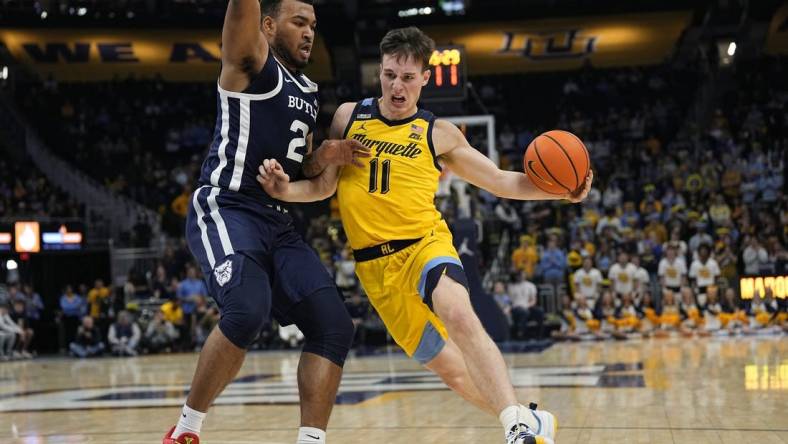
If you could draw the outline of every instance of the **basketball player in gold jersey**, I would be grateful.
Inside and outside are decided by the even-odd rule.
[[[552,443],[558,426],[554,416],[548,412],[525,407],[518,403],[502,355],[481,324],[471,305],[465,276],[448,227],[433,204],[442,162],[465,180],[502,198],[526,200],[566,199],[580,203],[591,188],[592,174],[588,176],[582,189],[565,196],[549,195],[536,188],[525,174],[500,170],[486,157],[470,146],[458,128],[448,121],[436,119],[432,113],[416,108],[421,89],[429,80],[428,61],[434,49],[434,42],[419,30],[412,27],[390,31],[381,42],[381,74],[382,97],[341,105],[334,116],[329,137],[354,139],[369,147],[373,156],[365,168],[326,167],[316,178],[292,183],[276,161],[267,159],[260,168],[258,180],[270,195],[285,201],[300,202],[326,199],[337,190],[341,217],[357,263],[356,271],[371,303],[379,314],[396,342],[411,356],[441,377],[447,385],[476,406],[499,417],[504,429],[507,444]]]

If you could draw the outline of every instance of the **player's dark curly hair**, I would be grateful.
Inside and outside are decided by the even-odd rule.
[[[380,44],[381,57],[384,55],[390,55],[395,56],[398,60],[402,57],[412,57],[416,60],[421,61],[423,70],[428,69],[430,57],[435,49],[435,42],[428,36],[419,29],[415,27],[409,27],[391,30],[385,35]]]
[[[276,18],[279,14],[281,8],[282,0],[260,0],[261,9],[263,17],[270,16]],[[314,4],[314,0],[298,0],[298,1],[312,5]]]

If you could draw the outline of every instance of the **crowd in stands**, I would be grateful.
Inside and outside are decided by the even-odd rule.
[[[166,83],[159,78],[145,80],[130,78],[102,83],[60,83],[50,78],[41,83],[29,85],[32,91],[19,92],[18,101],[33,123],[39,123],[38,132],[53,151],[108,187],[152,208],[161,210],[162,215],[184,215],[187,207],[181,204],[169,206],[181,192],[190,193],[202,159],[211,139],[215,113],[215,91],[206,84]],[[106,102],[106,97],[114,97],[111,103]]]
[[[6,218],[19,217],[38,217],[81,218],[84,214],[82,206],[75,202],[72,197],[50,183],[28,158],[19,159],[9,156],[4,156],[0,161],[0,217]],[[0,153],[4,152],[0,145]]]
[[[496,221],[488,226],[522,234],[519,243],[507,259],[516,278],[510,281],[513,286],[525,280],[552,285],[561,301],[563,332],[571,337],[581,319],[587,325],[584,331],[598,334],[676,328],[746,329],[785,325],[785,300],[778,301],[767,291],[750,301],[741,301],[737,292],[739,276],[786,275],[788,228],[788,198],[785,194],[785,154],[788,150],[788,119],[783,107],[788,99],[788,69],[785,58],[766,58],[754,64],[738,66],[736,87],[717,106],[710,129],[702,133],[687,117],[686,96],[679,93],[693,87],[692,73],[672,70],[667,77],[661,69],[587,70],[564,81],[556,127],[569,129],[586,141],[595,171],[595,185],[587,202],[579,206],[562,204],[501,202],[478,198],[477,218]],[[499,143],[502,148],[527,145],[533,133],[502,132]],[[491,86],[487,95],[496,100],[528,101],[515,92],[498,96]],[[495,297],[506,311],[515,308],[514,298],[499,295]],[[516,166],[521,160],[522,150],[514,150],[509,161]]]

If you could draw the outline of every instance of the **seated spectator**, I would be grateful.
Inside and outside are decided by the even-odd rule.
[[[658,315],[657,314],[656,305],[650,291],[647,291],[643,296],[637,305],[637,309],[641,322],[641,331],[645,337],[648,337],[655,328],[659,328],[660,324]]]
[[[94,324],[94,320],[89,316],[85,316],[82,320],[82,324],[78,327],[74,341],[69,344],[69,349],[73,355],[82,358],[97,356],[101,355],[105,349],[105,345],[102,339],[101,332]]]
[[[295,348],[304,340],[304,336],[296,324],[291,324],[286,326],[279,325],[278,331],[280,339],[284,342],[284,344],[290,348]]]
[[[18,336],[17,349],[22,358],[32,358],[33,356],[30,352],[30,345],[34,336],[34,331],[29,322],[25,305],[24,300],[18,299],[13,301],[13,308],[10,314],[10,317],[19,328],[21,332]]]
[[[511,299],[511,316],[512,322],[515,328],[515,338],[524,338],[529,321],[537,323],[537,338],[544,338],[544,312],[538,305],[538,294],[536,286],[532,283],[523,278],[518,282],[509,285],[509,295]]]
[[[615,313],[613,317],[610,321],[614,328],[614,336],[618,339],[625,339],[627,334],[640,331],[641,325],[641,316],[636,305],[630,295],[625,295],[622,299],[621,304],[615,309]]]
[[[600,322],[601,334],[608,335],[614,331],[615,327],[613,320],[615,319],[616,307],[616,300],[613,294],[610,290],[605,290],[597,302],[594,311],[594,317]]]
[[[146,347],[150,352],[155,353],[162,351],[169,353],[173,349],[175,342],[178,337],[178,332],[175,328],[172,323],[166,320],[162,311],[159,311],[154,314],[154,318],[148,324],[145,334],[145,341]]]
[[[355,272],[355,262],[353,258],[350,254],[349,248],[343,248],[340,252],[340,257],[336,260],[334,265],[336,270],[335,281],[337,287],[343,291],[353,291],[357,284]]]
[[[85,300],[79,295],[74,292],[72,285],[67,285],[60,299],[61,321],[59,325],[61,326],[63,340],[62,345],[71,344],[74,340],[78,328],[83,317],[86,313],[86,309]]]
[[[9,314],[9,310],[7,304],[0,304],[0,360],[5,361],[22,356],[14,350],[14,346],[23,333],[22,329],[13,321]]]
[[[179,344],[176,348],[180,350],[188,348],[191,342],[191,337],[189,329],[189,325],[185,322],[186,317],[181,306],[181,301],[177,296],[173,296],[169,301],[161,305],[160,309],[166,321],[170,322],[176,329],[178,333]],[[187,339],[182,339],[185,335]]]
[[[575,341],[581,339],[578,333],[578,321],[574,314],[571,299],[567,294],[561,297],[561,308],[558,314],[560,322],[560,329],[551,331],[551,337],[557,340],[571,340]],[[582,295],[578,297],[585,299]]]
[[[741,302],[737,301],[736,291],[732,288],[728,288],[725,292],[723,300],[721,304],[721,312],[719,316],[721,328],[726,329],[732,334],[737,329],[747,326],[749,321]]]
[[[207,306],[205,299],[201,298],[196,312],[195,345],[195,349],[200,350],[210,334],[218,323],[220,316],[219,311],[217,307],[211,307]]]
[[[26,283],[23,287],[23,296],[27,313],[27,317],[33,324],[41,319],[41,313],[44,309],[44,304],[40,295],[34,291],[32,286]]]
[[[691,336],[693,331],[697,330],[700,335],[704,328],[704,319],[691,288],[687,287],[681,287],[681,299],[679,302],[680,313],[682,318],[681,329],[682,333],[686,336]]]
[[[578,335],[590,333],[597,337],[600,337],[601,331],[601,322],[595,317],[593,308],[588,305],[587,299],[584,297],[575,296],[575,302],[574,315],[577,322],[576,326]]]
[[[681,321],[681,313],[679,305],[675,298],[675,294],[671,290],[666,290],[663,295],[662,308],[661,308],[659,320],[661,329],[663,330],[668,328],[677,329],[680,327]]]
[[[506,289],[504,283],[498,280],[494,285],[492,297],[506,318],[510,328],[513,324],[512,313],[513,306],[511,297],[506,293]]]
[[[124,310],[118,313],[117,321],[110,326],[108,336],[108,340],[111,352],[116,355],[121,356],[137,356],[137,349],[141,336],[141,331],[136,322],[134,322],[130,313]]]

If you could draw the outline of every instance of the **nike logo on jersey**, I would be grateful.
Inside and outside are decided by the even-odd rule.
[[[285,81],[288,83],[294,83],[293,80],[291,80],[287,78],[285,78]]]

